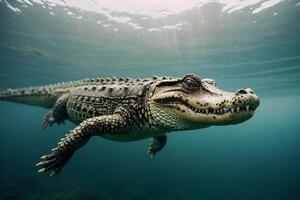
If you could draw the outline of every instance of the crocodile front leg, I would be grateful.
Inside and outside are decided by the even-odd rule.
[[[162,150],[165,145],[167,140],[167,136],[165,135],[160,136],[154,137],[150,145],[149,145],[147,153],[152,157],[159,151]]]
[[[43,128],[46,128],[51,126],[55,123],[60,124],[60,123],[64,123],[64,120],[68,118],[66,107],[69,96],[69,94],[65,94],[58,98],[55,104],[51,110],[47,113],[43,120],[42,125]]]
[[[63,138],[61,140],[56,148],[52,149],[52,151],[49,155],[45,155],[41,157],[41,162],[38,163],[37,166],[40,167],[39,172],[51,171],[50,177],[52,176],[60,172],[60,171],[64,166],[70,159],[75,151],[82,147],[90,138],[92,136],[103,134],[111,134],[123,131],[126,124],[124,115],[117,113],[115,114],[91,118],[84,121]]]

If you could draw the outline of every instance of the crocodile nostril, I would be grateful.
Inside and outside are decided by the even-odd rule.
[[[238,89],[235,93],[236,95],[243,94],[247,94],[248,92],[244,89]]]

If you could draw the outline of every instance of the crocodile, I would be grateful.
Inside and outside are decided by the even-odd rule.
[[[213,79],[202,78],[193,74],[187,74],[181,78],[163,77],[141,78],[95,78],[38,87],[10,89],[0,92],[0,100],[22,103],[51,109],[45,116],[42,122],[43,129],[56,123],[61,125],[66,119],[78,125],[62,138],[49,154],[42,156],[37,164],[38,172],[50,172],[50,176],[57,175],[70,159],[74,152],[86,144],[92,136],[101,136],[107,139],[126,142],[148,138],[152,138],[147,151],[150,156],[154,156],[158,152],[163,149],[167,141],[167,133],[176,131],[206,128],[213,125],[228,125],[241,123],[251,118],[259,104],[259,98],[250,88],[238,90],[234,92],[227,92],[219,89]]]

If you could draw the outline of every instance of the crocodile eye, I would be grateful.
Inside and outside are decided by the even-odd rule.
[[[182,85],[185,89],[195,91],[200,89],[200,84],[194,80],[190,78],[186,78],[188,79],[185,79],[183,83],[182,84]]]

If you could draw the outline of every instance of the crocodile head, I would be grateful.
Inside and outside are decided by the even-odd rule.
[[[228,92],[218,89],[214,80],[210,79],[202,79],[197,76],[192,74],[189,74],[180,79],[162,80],[158,82],[150,88],[149,101],[151,112],[155,120],[169,127],[176,129],[191,129],[205,127],[212,125],[220,125],[237,124],[245,121],[252,117],[259,104],[259,99],[250,88],[244,89],[239,89],[234,92]]]

